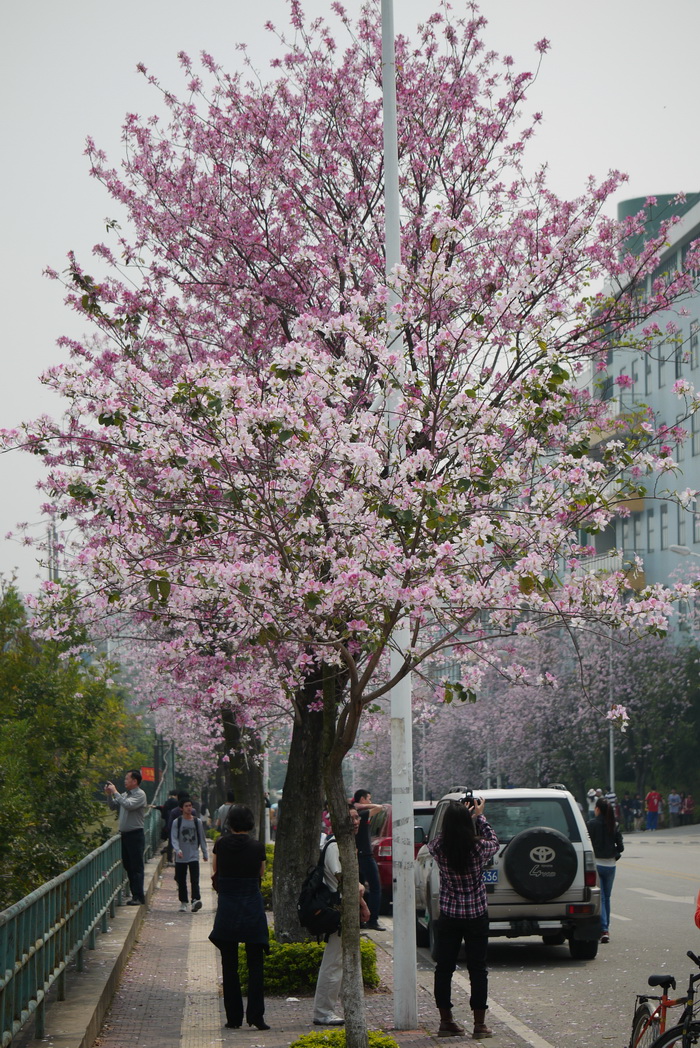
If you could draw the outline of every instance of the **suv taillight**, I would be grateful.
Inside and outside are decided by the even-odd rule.
[[[392,856],[392,846],[391,842],[387,843],[382,843],[378,845],[377,852],[377,857],[379,858],[391,860]]]
[[[586,851],[584,854],[584,881],[585,887],[590,888],[596,887],[597,883],[597,873],[594,854],[590,851]]]

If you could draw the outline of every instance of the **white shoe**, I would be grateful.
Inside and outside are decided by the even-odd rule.
[[[344,1018],[334,1015],[322,1020],[318,1019],[314,1019],[312,1024],[319,1026],[340,1026],[344,1025]]]
[[[187,912],[188,910],[188,904],[184,902],[180,904],[179,908],[179,912]]]

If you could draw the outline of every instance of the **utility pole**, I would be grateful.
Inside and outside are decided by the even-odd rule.
[[[411,716],[411,678],[409,672],[391,690],[392,835],[392,863],[394,930],[393,964],[395,1029],[415,1029],[417,1025],[417,983],[416,960],[413,813],[412,721]],[[401,261],[396,89],[395,44],[393,0],[382,0],[382,67],[385,204],[385,263],[387,278]],[[404,666],[410,644],[409,620],[405,619],[394,630],[391,657],[391,674],[394,679]],[[401,322],[396,310],[399,295],[391,290],[389,300],[390,315],[389,344],[401,339]],[[390,394],[387,410],[390,439],[397,426],[394,409],[399,394]]]

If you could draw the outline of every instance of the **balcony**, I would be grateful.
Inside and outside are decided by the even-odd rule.
[[[601,576],[621,571],[623,572],[630,586],[635,592],[639,592],[645,588],[646,584],[645,572],[636,565],[634,551],[623,551],[615,550],[609,552],[584,558],[575,573],[577,575],[594,575]],[[644,500],[634,500],[642,502]]]

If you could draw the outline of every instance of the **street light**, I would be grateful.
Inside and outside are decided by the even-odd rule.
[[[668,546],[668,550],[673,553],[684,556],[690,556],[700,558],[700,553],[695,552],[683,545],[672,544]]]

